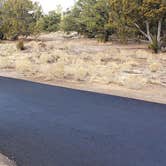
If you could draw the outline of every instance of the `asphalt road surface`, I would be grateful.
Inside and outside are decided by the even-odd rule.
[[[67,89],[18,80],[5,78],[0,77],[0,152],[15,160],[18,166],[166,166],[166,105],[152,103],[113,96]]]

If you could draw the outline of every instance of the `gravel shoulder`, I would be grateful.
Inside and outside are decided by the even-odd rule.
[[[123,86],[121,86],[114,84],[107,85],[103,84],[93,83],[83,82],[79,82],[71,80],[58,79],[54,80],[48,80],[42,77],[31,77],[23,75],[13,71],[9,70],[7,71],[5,70],[0,72],[0,76],[4,77],[8,77],[10,78],[26,80],[39,83],[45,84],[62,87],[76,89],[78,90],[89,91],[103,94],[107,94],[111,95],[124,97],[136,99],[141,100],[158,103],[166,104],[166,90],[165,86],[159,86],[155,85],[147,86],[142,89],[136,90],[127,88]]]

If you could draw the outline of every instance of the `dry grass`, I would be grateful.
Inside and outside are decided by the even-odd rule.
[[[43,75],[48,79],[63,78],[64,76],[64,64],[62,63],[57,63],[55,64],[44,64],[40,65],[39,71],[41,75]]]
[[[26,59],[17,59],[15,62],[15,67],[16,71],[20,72],[21,73],[27,73],[28,72],[33,73],[34,71],[34,65],[29,59],[25,58]]]
[[[5,44],[0,44],[0,68],[15,68],[18,72],[30,75],[42,76],[50,80],[58,78],[63,79],[71,79],[81,81],[97,82],[101,84],[117,84],[132,89],[140,89],[146,86],[147,83],[152,82],[152,73],[160,73],[166,71],[163,65],[165,60],[166,54],[161,54],[157,57],[148,51],[144,49],[131,49],[126,46],[121,47],[116,45],[112,46],[111,44],[101,44],[94,41],[82,39],[78,40],[64,40],[63,36],[61,36],[54,41],[41,42],[37,42],[33,41],[31,42],[25,43],[26,50],[21,52],[16,49],[15,43]],[[48,34],[50,35],[41,36],[48,39],[52,38],[54,34]],[[156,80],[160,80],[160,75],[156,75],[155,78]]]
[[[156,72],[160,70],[161,66],[161,64],[156,62],[152,62],[154,63],[149,64],[149,70],[152,72]]]
[[[136,75],[129,75],[131,76],[126,76],[128,77],[124,78],[123,82],[123,86],[125,86],[129,88],[129,89],[133,89],[138,90],[143,88],[143,86],[144,88],[147,82],[147,79],[145,77]]]
[[[137,50],[135,54],[137,58],[142,59],[147,59],[150,55],[151,57],[152,53],[146,50],[140,49],[138,50]]]
[[[12,61],[9,57],[0,57],[0,69],[11,68],[13,68]]]
[[[88,68],[87,70],[86,67],[81,66],[75,69],[74,78],[79,81],[85,81],[87,78],[89,74]]]
[[[54,63],[56,59],[55,58],[55,57],[49,54],[41,54],[39,59],[38,62],[39,63],[41,64]]]

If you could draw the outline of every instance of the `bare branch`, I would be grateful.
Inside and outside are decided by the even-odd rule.
[[[142,30],[141,29],[139,25],[135,23],[134,24],[139,31],[148,39],[149,39],[147,34]]]
[[[161,38],[161,32],[162,24],[162,20],[159,20],[158,25],[157,40],[160,44]]]

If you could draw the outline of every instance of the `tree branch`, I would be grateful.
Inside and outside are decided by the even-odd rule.
[[[144,23],[146,24],[147,34],[148,38],[151,43],[153,43],[152,38],[150,32],[149,22],[147,21]]]
[[[147,34],[142,30],[141,29],[139,25],[135,23],[134,24],[136,27],[142,34],[143,35],[148,39],[149,39]]]
[[[160,43],[161,39],[161,32],[162,24],[162,20],[160,19],[158,23],[158,27],[157,38],[158,43]]]

